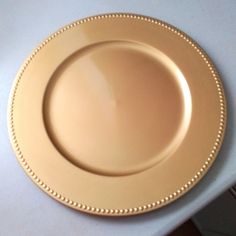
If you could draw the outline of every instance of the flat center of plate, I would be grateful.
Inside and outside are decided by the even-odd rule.
[[[56,71],[50,81],[45,95],[44,108],[44,117],[46,129],[51,140],[54,145],[62,155],[78,167],[95,174],[117,176],[135,174],[155,165],[172,154],[183,140],[191,117],[191,98],[188,86],[184,77],[176,65],[164,54],[156,49],[138,43],[122,41],[110,41],[91,45],[76,52],[65,60]]]

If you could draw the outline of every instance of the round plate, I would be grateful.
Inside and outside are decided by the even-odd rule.
[[[37,185],[52,197],[64,204],[76,209],[95,214],[116,216],[138,214],[158,208],[175,200],[196,184],[208,169],[214,160],[222,142],[226,120],[226,110],[224,92],[217,73],[209,59],[200,47],[186,35],[177,29],[158,20],[142,16],[129,14],[109,14],[87,18],[73,23],[59,30],[44,41],[30,56],[19,71],[14,84],[9,105],[9,127],[11,140],[19,161],[26,172]]]

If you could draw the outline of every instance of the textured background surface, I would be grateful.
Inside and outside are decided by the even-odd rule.
[[[236,235],[236,194],[235,196],[230,193],[230,191],[226,191],[225,193],[221,195],[215,200],[209,204],[204,208],[196,214],[195,214],[193,218],[192,218],[195,224],[198,228],[202,234],[204,236],[230,236]]]
[[[0,210],[1,214],[0,225],[0,235],[68,235],[132,235],[164,235],[173,229],[221,193],[236,181],[236,147],[235,143],[236,119],[236,82],[235,78],[236,70],[236,13],[236,0],[216,1],[194,0],[190,1],[168,0],[116,1],[101,0],[87,1],[72,0],[62,1],[27,0],[21,1],[1,0],[0,5],[0,131]],[[86,215],[67,208],[53,200],[37,188],[25,174],[17,162],[10,145],[8,138],[6,122],[6,113],[8,96],[11,85],[17,71],[22,62],[34,48],[38,44],[50,34],[62,26],[80,18],[107,12],[129,12],[147,15],[158,18],[176,26],[190,35],[203,47],[213,60],[221,75],[226,91],[228,102],[228,126],[224,144],[220,153],[214,165],[205,178],[191,191],[179,200],[163,209],[142,216],[127,218],[103,218]]]

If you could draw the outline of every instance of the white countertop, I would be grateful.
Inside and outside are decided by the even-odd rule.
[[[170,1],[160,0],[144,0],[140,1],[128,0],[116,1],[108,0],[84,1],[80,0],[52,1],[21,0],[23,1],[1,0],[0,5],[0,128],[0,208],[0,235],[15,235],[19,236],[32,235],[156,235],[165,235],[199,210],[233,184],[236,180],[236,105],[236,1],[232,0],[219,1],[193,0],[174,0]],[[16,160],[9,142],[6,121],[7,101],[12,82],[19,67],[28,54],[45,38],[60,27],[71,22],[84,17],[108,12],[126,12],[137,13],[161,19],[183,30],[197,41],[211,57],[219,71],[225,87],[228,103],[228,126],[223,146],[217,159],[210,171],[196,187],[183,197],[175,202],[159,210],[146,214],[134,217],[118,218],[108,218],[91,216],[83,213],[77,212],[64,206],[53,200],[35,186],[26,175]]]

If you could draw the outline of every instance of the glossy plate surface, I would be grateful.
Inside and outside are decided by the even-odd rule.
[[[138,214],[158,208],[176,199],[197,183],[206,172],[214,160],[222,142],[226,123],[226,109],[223,89],[218,75],[209,59],[199,46],[183,33],[175,28],[158,20],[136,15],[124,14],[112,14],[92,17],[70,24],[49,37],[38,47],[26,61],[19,72],[12,90],[9,106],[9,128],[12,144],[19,160],[24,169],[37,185],[51,196],[64,204],[79,210],[95,214],[116,216]]]

